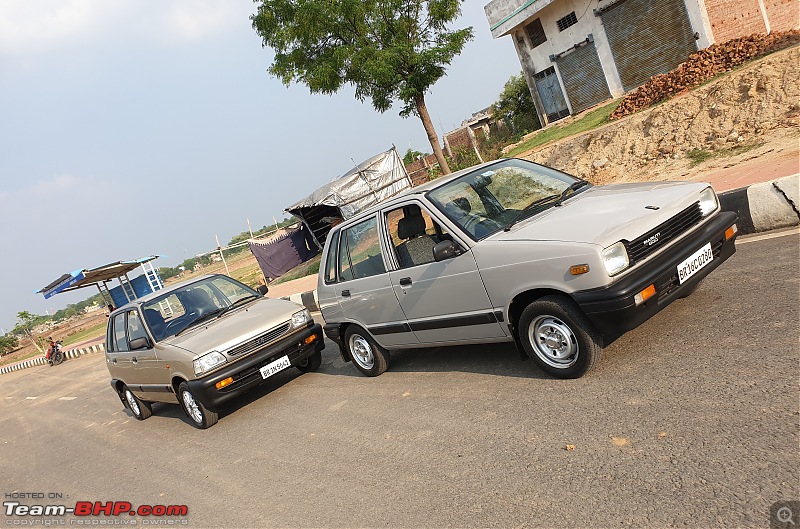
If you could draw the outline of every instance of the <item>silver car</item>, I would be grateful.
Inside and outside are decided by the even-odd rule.
[[[106,359],[112,386],[125,406],[141,421],[152,415],[152,402],[179,403],[194,426],[206,429],[217,422],[219,405],[254,387],[276,373],[294,365],[303,373],[319,368],[324,344],[321,326],[314,323],[307,309],[293,302],[268,298],[227,276],[209,275],[173,285],[136,300],[114,311],[109,317],[106,341]]]
[[[598,187],[557,170],[519,159],[504,159],[458,172],[405,192],[336,226],[326,238],[318,282],[318,296],[326,335],[338,344],[343,358],[371,377],[388,369],[391,349],[514,341],[524,358],[533,358],[543,371],[560,378],[579,378],[597,364],[603,348],[625,332],[635,328],[676,299],[690,295],[704,277],[735,253],[736,213],[721,211],[715,192],[707,184],[678,182],[634,183]]]

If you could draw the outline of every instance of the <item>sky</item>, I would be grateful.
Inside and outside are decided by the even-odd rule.
[[[224,244],[251,224],[255,230],[287,215],[282,210],[362,161],[395,145],[402,155],[409,148],[430,153],[431,149],[419,118],[399,118],[399,107],[380,115],[368,101],[358,102],[350,86],[333,95],[312,95],[303,84],[287,87],[267,72],[274,54],[262,45],[249,20],[256,6],[249,0],[1,0],[0,5],[0,261],[0,328],[4,333],[15,326],[17,312],[50,313],[98,293],[94,287],[58,295],[47,300],[35,292],[66,272],[159,254],[154,266],[177,266],[182,260],[216,248],[215,235]],[[492,39],[482,6],[489,0],[465,0],[457,27],[473,26],[475,36],[425,98],[439,136],[458,127],[463,120],[496,101],[507,79],[521,70],[510,38]]]

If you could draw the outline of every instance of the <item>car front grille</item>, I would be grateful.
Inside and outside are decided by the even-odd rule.
[[[633,241],[625,243],[631,266],[643,260],[648,256],[661,248],[669,242],[677,238],[699,223],[702,218],[699,202],[694,203],[665,222],[659,225]]]
[[[256,337],[251,340],[233,348],[228,351],[228,355],[233,356],[244,353],[248,353],[261,348],[266,345],[267,345],[287,332],[291,323],[288,321],[279,325]]]

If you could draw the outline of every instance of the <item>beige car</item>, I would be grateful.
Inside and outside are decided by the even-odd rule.
[[[320,367],[324,343],[321,326],[313,321],[307,309],[293,302],[268,298],[225,275],[210,275],[173,285],[132,302],[114,311],[109,317],[106,340],[106,359],[113,387],[124,405],[141,421],[152,415],[152,402],[179,403],[194,426],[206,429],[217,422],[219,405],[263,382],[272,375],[293,366],[305,373]]]

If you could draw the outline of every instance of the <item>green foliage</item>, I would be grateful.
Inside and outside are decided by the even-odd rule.
[[[517,138],[542,127],[527,83],[522,72],[518,75],[512,77],[507,81],[502,92],[492,107],[495,117],[503,119],[513,135]]]
[[[0,337],[0,356],[4,355],[13,351],[18,347],[18,341],[17,337],[7,334],[7,335]]]
[[[403,157],[403,161],[405,165],[407,165],[422,157],[428,156],[429,153],[424,153],[419,151],[413,150],[409,148]]]
[[[22,334],[29,337],[32,335],[32,329],[47,319],[46,317],[33,314],[27,311],[20,311],[17,315],[17,320],[15,328],[11,332],[17,335]]]
[[[459,16],[462,0],[431,0],[424,2],[417,0],[259,0],[256,14],[251,16],[252,26],[262,40],[263,45],[275,50],[275,59],[268,71],[286,84],[301,83],[307,85],[312,93],[334,94],[345,84],[354,85],[356,98],[363,101],[369,98],[377,111],[385,113],[396,99],[403,103],[402,115],[406,116],[416,111],[416,103],[436,81],[445,75],[445,68],[473,36],[472,27],[450,31],[446,26]]]
[[[477,165],[481,163],[475,150],[470,148],[457,148],[453,150],[453,157],[449,159],[449,163],[451,170],[456,171]]]

